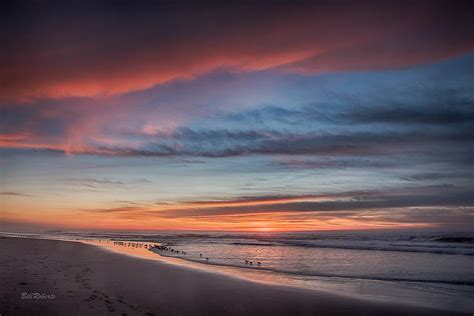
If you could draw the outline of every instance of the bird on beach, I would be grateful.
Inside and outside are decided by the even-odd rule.
[[[209,261],[209,258],[208,257],[204,258],[207,260],[205,261]]]
[[[261,264],[261,262],[257,262],[257,265],[260,266]]]
[[[248,264],[248,260],[245,260],[245,264]]]

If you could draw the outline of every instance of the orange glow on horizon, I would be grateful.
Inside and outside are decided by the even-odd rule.
[[[407,223],[385,220],[383,211],[370,213],[374,215],[369,217],[361,210],[354,212],[353,216],[340,217],[336,214],[329,215],[324,212],[305,212],[288,210],[284,212],[259,212],[227,214],[199,215],[189,215],[179,213],[207,208],[224,210],[229,207],[269,205],[284,205],[288,203],[321,200],[331,200],[331,195],[316,196],[284,197],[265,200],[205,201],[184,202],[171,205],[166,205],[155,207],[146,206],[136,207],[121,207],[106,209],[88,209],[87,205],[63,210],[60,206],[50,210],[47,205],[38,204],[20,196],[4,197],[5,205],[9,211],[3,212],[1,220],[7,222],[19,224],[57,228],[80,229],[131,230],[186,230],[209,231],[241,231],[264,232],[308,231],[389,229],[434,227],[432,224],[420,223]],[[16,204],[10,204],[10,200],[16,199]]]
[[[32,212],[5,213],[1,221],[12,223],[51,228],[84,229],[123,230],[138,230],[142,231],[165,230],[200,231],[219,231],[276,232],[309,231],[356,230],[387,229],[426,228],[434,226],[430,224],[410,223],[401,223],[382,221],[365,222],[361,220],[341,218],[305,219],[298,222],[286,221],[284,217],[299,214],[295,212],[281,213],[257,213],[241,215],[227,215],[196,219],[197,218],[177,219],[157,218],[137,219],[137,220],[114,218],[106,216],[84,216],[60,214],[56,212],[43,212],[41,218],[32,219]]]

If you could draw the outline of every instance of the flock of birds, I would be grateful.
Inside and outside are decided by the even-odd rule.
[[[187,252],[177,250],[170,247],[157,245],[156,245],[149,247],[150,251],[152,249],[156,249],[162,251],[169,251],[173,253],[178,254],[187,255]],[[253,261],[248,260],[244,260],[246,265],[253,265]],[[199,254],[199,257],[205,259],[207,263],[209,261],[209,257],[203,257],[203,254]],[[261,266],[261,262],[259,260],[256,265]]]
[[[148,244],[135,242],[131,242],[113,241],[113,245],[120,246],[138,248],[143,248],[151,250],[155,249],[161,251],[168,251],[175,254],[182,255],[187,255],[187,252],[178,250],[167,246],[155,245]],[[253,266],[254,262],[250,260],[244,260],[246,266],[247,265]],[[203,254],[199,254],[200,259],[205,259],[206,263],[207,262],[211,259],[208,257],[203,257]],[[257,266],[261,266],[261,261],[256,261]],[[87,240],[85,241],[95,241],[93,240],[85,239]]]
[[[248,265],[246,264],[250,265],[253,265],[253,261],[245,260],[245,264]],[[261,262],[258,261],[257,264],[259,266],[261,266]]]
[[[150,248],[151,249],[157,249],[163,251],[169,251],[173,253],[186,255],[188,253],[186,252],[177,250],[170,247],[155,245]]]

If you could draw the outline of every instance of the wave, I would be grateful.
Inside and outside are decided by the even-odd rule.
[[[307,247],[316,248],[339,249],[357,250],[378,251],[412,252],[424,253],[445,254],[453,254],[470,255],[474,255],[474,249],[471,247],[439,247],[435,245],[392,245],[394,244],[386,245],[360,245],[354,244],[350,245],[346,244],[345,245],[325,244],[319,244],[308,242],[302,242],[286,241],[285,244],[289,246]]]
[[[431,240],[438,242],[455,243],[474,243],[474,237],[455,237],[448,236],[444,237],[438,237]]]
[[[236,264],[208,261],[196,258],[183,257],[168,255],[163,252],[151,249],[150,251],[158,254],[163,257],[167,257],[179,259],[186,261],[198,263],[213,266],[220,266],[247,269],[255,271],[266,271],[278,273],[295,276],[312,277],[332,278],[354,280],[368,280],[375,281],[398,282],[434,283],[440,284],[457,285],[474,286],[474,281],[458,280],[428,279],[405,278],[399,277],[383,277],[373,276],[349,275],[330,274],[324,273],[304,271],[295,271],[280,269],[257,266],[251,267],[251,266]]]
[[[235,245],[252,246],[270,246],[268,247],[275,246],[279,246],[279,245],[274,243],[270,243],[252,242],[230,242],[232,243],[227,243],[230,244]],[[281,244],[280,245],[281,247]]]
[[[282,246],[315,248],[334,249],[360,250],[369,251],[382,251],[405,252],[427,253],[438,254],[463,255],[474,256],[474,247],[470,245],[465,245],[461,241],[462,245],[449,245],[438,243],[434,243],[430,244],[425,242],[421,243],[417,242],[412,244],[402,243],[399,244],[381,241],[366,242],[354,241],[352,243],[346,242],[342,244],[326,242],[323,240],[283,240],[281,239],[272,241],[270,240],[264,242],[260,241],[246,241],[248,240],[237,241],[233,240],[222,240],[218,241],[214,240],[210,242],[205,240],[202,242],[242,246],[280,247]]]

